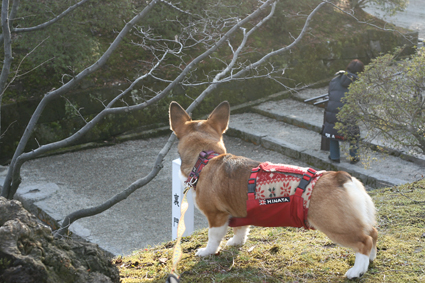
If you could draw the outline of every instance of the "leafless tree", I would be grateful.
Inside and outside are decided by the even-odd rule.
[[[228,63],[223,60],[224,68],[216,73],[210,80],[202,83],[208,83],[208,87],[194,101],[188,109],[190,113],[203,99],[207,95],[220,84],[232,80],[250,77],[269,76],[274,71],[272,67],[266,73],[262,72],[258,69],[271,57],[290,49],[301,40],[312,17],[327,2],[321,2],[307,18],[305,25],[302,31],[292,44],[278,50],[272,51],[258,61],[250,63],[237,61],[246,46],[247,40],[259,27],[274,14],[276,0],[259,1],[255,10],[243,19],[233,18],[213,20],[204,18],[199,19],[189,27],[185,27],[180,35],[172,40],[154,36],[149,30],[140,30],[141,41],[139,45],[152,51],[154,60],[150,70],[133,81],[130,86],[105,105],[104,109],[74,134],[64,140],[44,145],[30,152],[23,151],[37,122],[46,105],[54,98],[65,93],[85,77],[94,72],[102,66],[128,32],[141,20],[146,17],[154,6],[162,4],[167,5],[186,13],[173,4],[165,1],[153,0],[146,5],[144,9],[125,25],[107,51],[92,65],[82,71],[61,87],[46,94],[40,102],[27,126],[11,161],[1,195],[12,199],[21,181],[20,176],[21,166],[27,161],[49,151],[67,146],[75,142],[92,128],[107,115],[143,109],[155,103],[165,97],[177,84],[190,85],[201,84],[191,81],[191,71],[203,60],[207,58],[221,46],[227,45],[231,51],[231,58]],[[63,227],[68,227],[71,223],[80,218],[100,213],[128,196],[137,189],[143,186],[155,177],[162,167],[162,161],[176,138],[172,135],[169,140],[159,154],[156,161],[148,175],[136,181],[125,190],[99,206],[76,212],[66,217],[63,223]],[[143,102],[119,107],[114,105],[133,90],[135,85],[149,76],[168,84],[165,88],[160,91],[155,92],[151,98]],[[168,80],[158,77],[155,72],[157,68],[166,62],[167,56],[173,56],[183,60],[182,52],[191,45],[199,45],[205,49],[200,55],[186,63],[182,61],[179,74],[173,80]],[[2,19],[4,27],[8,27],[8,1],[3,1],[4,6]],[[10,29],[4,28],[3,35],[5,44],[10,41]],[[237,44],[231,36],[236,33],[242,33],[241,41]],[[270,12],[264,17],[260,16],[266,11]]]
[[[35,158],[47,152],[68,146],[76,142],[89,131],[107,115],[122,113],[143,109],[152,105],[167,96],[172,89],[178,85],[188,86],[207,85],[206,89],[194,100],[187,110],[189,114],[198,106],[201,101],[219,85],[234,80],[263,77],[271,77],[274,73],[283,71],[275,68],[269,59],[289,50],[299,43],[308,30],[310,22],[319,9],[330,2],[322,1],[309,13],[299,34],[290,44],[277,50],[271,50],[265,55],[253,62],[241,60],[241,55],[246,51],[248,38],[259,29],[261,25],[271,18],[275,10],[277,0],[258,1],[254,9],[244,18],[233,17],[227,18],[201,17],[193,13],[193,20],[187,25],[182,25],[181,33],[173,38],[164,38],[156,35],[148,28],[137,27],[136,24],[146,18],[156,5],[165,5],[182,13],[191,14],[172,3],[164,0],[153,0],[146,3],[142,11],[127,22],[110,46],[95,63],[83,70],[62,86],[45,94],[33,114],[17,147],[9,167],[1,195],[7,198],[13,198],[21,181],[20,172],[22,165],[27,161]],[[104,109],[71,136],[59,141],[43,145],[29,152],[23,151],[45,107],[52,99],[65,94],[83,79],[102,67],[127,34],[136,27],[139,33],[140,40],[137,44],[151,52],[153,60],[145,63],[150,64],[147,71],[132,82],[128,88],[124,90],[109,102],[104,104]],[[111,207],[151,181],[163,167],[162,162],[175,140],[173,133],[167,142],[159,153],[151,170],[146,176],[134,182],[127,188],[102,204],[72,213],[65,218],[57,235],[62,235],[73,222],[81,218],[91,216],[102,212]],[[141,101],[133,100],[135,104],[117,105],[125,97],[131,94],[132,90],[146,78],[152,78],[165,84],[165,88],[158,90],[150,89],[151,97]],[[204,60],[211,57],[214,52],[225,47],[230,51],[228,55],[216,59],[221,61],[223,68],[207,75],[203,81],[196,79],[192,75],[193,70]],[[5,48],[5,61],[3,68],[10,68],[11,59],[10,34],[20,29],[11,29],[8,20],[14,12],[14,6],[18,4],[18,0],[13,1],[11,13],[8,12],[9,1],[3,0],[2,16],[3,36]],[[168,58],[179,59],[181,64],[170,66],[178,70],[178,74],[172,79],[162,78],[157,71],[160,67],[169,67]],[[187,49],[195,47],[203,50],[194,58],[184,56]],[[66,10],[62,16],[83,4],[89,0],[83,0]]]

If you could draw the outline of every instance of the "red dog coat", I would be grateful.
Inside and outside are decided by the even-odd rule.
[[[303,227],[307,229],[312,229],[307,222],[308,208],[312,190],[319,177],[324,173],[318,172],[310,168],[304,168],[296,166],[279,164],[273,164],[265,162],[252,170],[248,184],[247,217],[232,217],[229,222],[229,226],[234,227],[249,225],[268,227]]]

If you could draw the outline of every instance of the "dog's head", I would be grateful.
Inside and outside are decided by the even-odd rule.
[[[169,116],[170,128],[176,135],[179,140],[178,150],[182,161],[182,171],[186,176],[186,171],[191,170],[193,165],[196,161],[197,157],[201,151],[207,151],[212,150],[221,154],[226,152],[226,151],[222,138],[223,133],[227,130],[229,122],[230,110],[230,104],[226,101],[218,105],[209,116],[207,120],[193,120],[183,108],[176,102],[171,102],[169,110]]]

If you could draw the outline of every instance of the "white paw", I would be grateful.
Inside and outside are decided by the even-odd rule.
[[[361,277],[367,270],[369,265],[369,257],[365,255],[358,253],[356,253],[356,257],[354,266],[346,272],[345,276],[349,279]]]
[[[359,270],[354,267],[350,269],[346,272],[345,276],[349,279],[357,278],[362,276],[364,273],[365,272],[360,272]]]
[[[197,250],[196,255],[197,256],[203,257],[213,254],[215,254],[215,251],[213,251],[209,249],[208,250],[208,246],[207,248],[201,248]]]
[[[240,239],[240,237],[233,236],[226,244],[226,246],[239,246],[243,245],[245,241],[242,239],[244,238]]]

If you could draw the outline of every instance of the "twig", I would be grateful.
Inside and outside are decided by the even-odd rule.
[[[232,264],[227,270],[227,272],[231,271],[231,270],[233,267],[235,263],[234,256],[232,259]]]
[[[21,77],[29,73],[43,65],[54,58],[54,57],[47,60],[41,63],[35,67],[28,71],[20,75],[18,75],[20,67],[26,58],[30,55],[42,44],[49,38],[51,37],[49,36],[43,40],[38,44],[29,52],[25,55],[19,63],[16,69],[15,74],[14,76],[4,88],[1,93],[0,95],[1,97],[4,93],[17,77]]]
[[[397,192],[399,193],[403,196],[407,198],[413,202],[419,204],[425,203],[425,201],[417,201],[407,196],[403,193],[401,192]]]
[[[350,16],[355,19],[358,23],[363,24],[365,24],[381,30],[386,31],[391,31],[396,32],[399,34],[408,41],[413,44],[414,44],[413,42],[402,33],[396,30],[392,29],[387,29],[384,25],[384,28],[374,24],[359,20],[358,18],[354,16],[354,12],[353,14],[346,11],[342,9],[335,4],[330,2],[326,2],[333,6],[337,9],[346,14]]]
[[[16,120],[14,121],[8,125],[8,126],[4,132],[0,135],[0,139],[2,139],[3,138],[5,134],[12,125],[18,121]]]
[[[69,104],[74,109],[77,114],[78,112],[78,117],[79,115],[86,124],[87,124],[87,120],[84,118],[80,112],[81,109],[85,109],[83,108],[77,109],[71,102],[67,97],[62,96]]]

